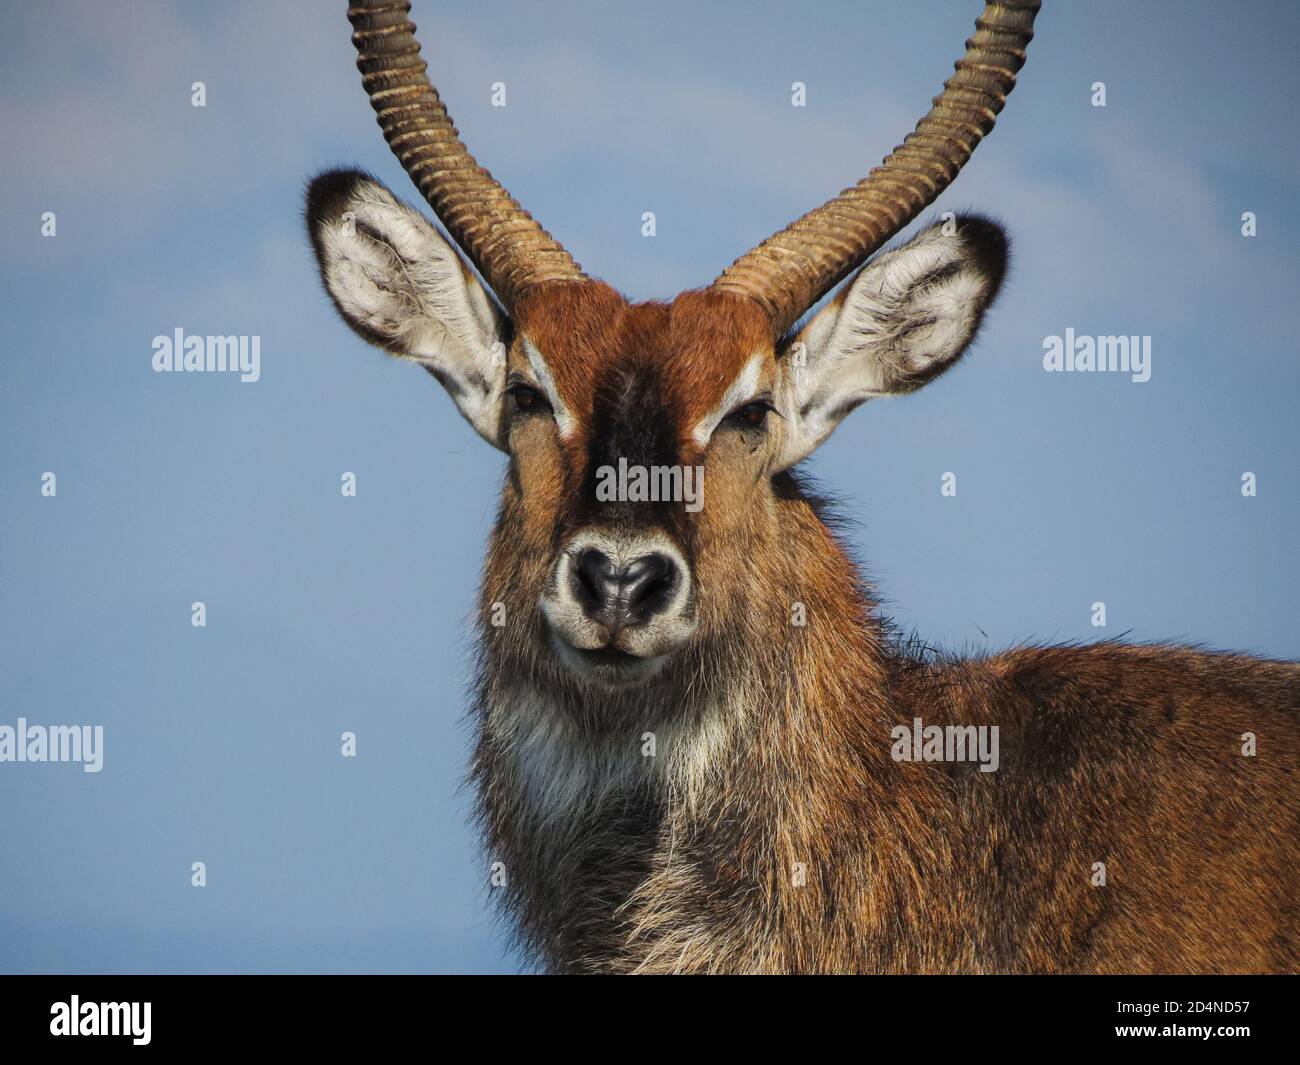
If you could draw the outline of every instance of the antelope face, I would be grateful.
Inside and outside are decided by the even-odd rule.
[[[671,304],[629,305],[611,289],[595,281],[544,286],[520,305],[506,376],[502,438],[512,460],[508,493],[517,494],[525,544],[546,560],[537,596],[548,640],[561,661],[581,677],[612,686],[647,680],[695,635],[710,600],[710,571],[721,567],[724,552],[742,545],[740,530],[768,487],[774,453],[770,431],[778,378],[769,324],[760,310],[747,301],[708,292],[686,293]]]
[[[338,170],[317,177],[308,192],[307,221],[325,287],[344,319],[365,339],[430,370],[477,433],[509,456],[509,471],[487,567],[486,597],[527,618],[531,638],[582,683],[618,687],[647,681],[684,649],[752,624],[746,611],[776,585],[792,588],[799,575],[782,573],[781,475],[820,444],[848,412],[871,398],[915,390],[952,366],[971,340],[1004,275],[1007,242],[999,226],[978,217],[952,218],[851,273],[939,193],[990,129],[1023,59],[1039,0],[1011,0],[989,5],[958,69],[912,137],[865,180],[741,257],[710,286],[664,303],[630,305],[610,287],[592,279],[470,157],[427,78],[402,3],[360,0],[349,10],[367,88],[389,142],[454,237],[456,248],[421,215],[364,173]],[[796,332],[794,322],[845,277],[840,294]]]
[[[461,412],[481,435],[509,456],[509,470],[489,571],[506,575],[494,594],[509,612],[538,611],[543,643],[566,667],[592,684],[623,685],[646,681],[698,634],[711,639],[749,622],[745,615],[781,562],[776,478],[818,446],[849,411],[872,397],[914,390],[951,366],[967,345],[1003,274],[1006,242],[999,227],[976,217],[929,229],[903,248],[879,256],[801,330],[776,338],[771,317],[755,300],[715,288],[683,293],[671,303],[629,304],[609,286],[586,278],[541,284],[519,299],[508,319],[434,227],[373,180],[354,172],[332,172],[316,180],[309,195],[308,215],[325,285],[345,319],[365,338],[427,367],[445,386]]]

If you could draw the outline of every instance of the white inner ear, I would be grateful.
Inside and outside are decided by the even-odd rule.
[[[971,338],[991,285],[960,233],[944,234],[941,225],[925,231],[905,246],[882,255],[862,269],[839,297],[815,316],[782,353],[782,411],[786,416],[786,437],[780,468],[787,468],[804,458],[825,440],[844,417],[863,402],[879,396],[911,391],[959,357]]]
[[[504,342],[508,321],[453,248],[420,213],[396,200],[381,184],[359,180],[343,211],[319,227],[325,283],[345,318],[368,339],[377,340],[393,354],[419,362],[434,372],[467,420],[488,442],[505,449],[498,432],[506,366]]]

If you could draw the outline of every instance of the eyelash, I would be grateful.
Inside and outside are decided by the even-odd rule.
[[[506,389],[506,394],[514,400],[514,412],[521,414],[532,414],[550,410],[550,406],[544,397],[537,389],[521,383],[513,385]]]
[[[767,414],[776,410],[768,400],[759,399],[751,401],[739,407],[726,416],[726,421],[746,429],[757,429],[765,426]]]

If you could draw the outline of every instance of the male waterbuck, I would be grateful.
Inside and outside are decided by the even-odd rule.
[[[372,178],[355,171],[326,172],[310,184],[306,216],[325,287],[346,322],[365,339],[432,372],[476,431],[509,460],[483,578],[474,778],[501,899],[527,951],[550,970],[574,972],[1128,972],[1291,971],[1300,963],[1297,911],[1300,665],[1162,646],[1027,647],[979,659],[951,660],[896,640],[795,467],[865,400],[919,389],[951,367],[970,343],[1004,276],[1008,243],[998,224],[966,215],[866,261],[936,198],[992,128],[1024,60],[1039,0],[988,3],[956,71],[912,134],[865,178],[741,257],[709,286],[663,302],[631,304],[582,269],[467,152],[426,74],[405,0],[385,0],[349,9],[364,84],[389,144],[459,248]],[[846,277],[842,291],[799,329],[799,318]]]

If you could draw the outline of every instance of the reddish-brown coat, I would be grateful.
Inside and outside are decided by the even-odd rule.
[[[979,661],[917,654],[895,639],[820,511],[789,476],[754,478],[741,454],[709,455],[710,502],[697,518],[694,564],[702,617],[696,638],[653,683],[627,692],[593,693],[556,662],[536,606],[573,491],[571,464],[539,434],[514,456],[485,572],[483,610],[504,602],[510,624],[483,626],[478,705],[482,728],[475,763],[486,837],[508,872],[501,898],[527,948],[553,970],[612,972],[1280,972],[1300,968],[1296,891],[1300,876],[1300,666],[1171,647],[1024,648]],[[545,353],[561,393],[584,421],[599,381],[625,358],[660,358],[679,436],[715,402],[751,352],[773,350],[760,318],[728,298],[690,292],[671,305],[626,306],[612,290],[596,284],[567,286],[519,315],[519,328]],[[998,725],[1002,767],[986,775],[969,765],[899,763],[890,758],[892,728],[918,717],[930,724]],[[652,769],[640,750],[647,731],[660,740]],[[806,626],[790,624],[795,601],[806,610]],[[1255,757],[1241,753],[1247,732],[1258,737]],[[1106,865],[1106,886],[1094,885],[1096,862]]]

